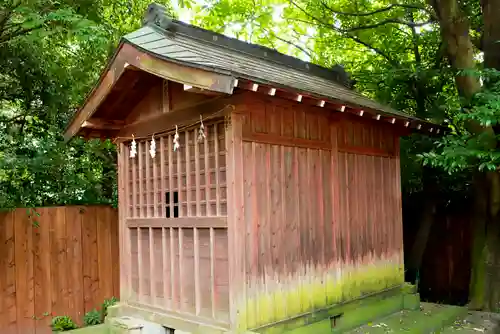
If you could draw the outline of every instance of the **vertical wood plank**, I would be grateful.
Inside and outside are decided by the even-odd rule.
[[[166,194],[166,178],[167,176],[165,170],[165,151],[166,147],[165,141],[165,137],[160,137],[160,176],[161,180],[160,197],[160,207],[159,216],[165,219],[166,215],[166,208],[167,202],[164,203],[165,198]],[[172,175],[172,165],[171,167],[172,162],[170,158],[172,154],[171,151],[171,134],[167,138],[168,169],[169,187],[168,191],[171,191],[171,187],[170,187]]]
[[[126,227],[127,211],[122,211],[119,217],[119,237],[122,244],[120,247],[120,254],[119,254],[121,266],[120,271],[120,296],[121,300],[126,301],[129,299],[132,293],[132,270],[131,247],[131,233],[130,229]],[[123,143],[121,147],[123,150],[122,156],[123,176],[122,195],[123,201],[119,201],[119,203],[127,208],[132,204],[134,216],[136,212],[136,186],[134,166],[135,166],[135,162],[130,159],[129,151]],[[130,176],[129,169],[132,172],[133,184],[130,188]],[[132,191],[132,203],[129,203],[129,192]]]
[[[326,274],[327,270],[326,271],[327,265],[325,259],[326,249],[325,245],[329,240],[325,242],[325,239],[327,235],[325,227],[326,224],[325,219],[324,205],[325,201],[324,190],[324,185],[325,177],[323,174],[323,155],[327,153],[318,149],[317,162],[316,184],[315,188],[317,189],[317,209],[318,207],[317,217],[316,236],[319,240],[320,244],[320,265],[323,269],[323,273]],[[325,283],[327,278],[325,274],[321,280],[322,288],[324,292],[325,298],[325,305],[327,305],[326,294],[326,287]]]
[[[51,231],[51,242],[52,240],[51,252],[54,256],[51,258],[52,284],[52,293],[53,311],[57,314],[64,314],[68,309],[67,297],[68,291],[67,270],[66,272],[67,258],[66,232],[65,215],[64,208],[58,207],[53,209],[53,231]],[[96,276],[98,277],[98,272]]]
[[[345,204],[344,213],[345,213],[344,220],[342,226],[343,235],[346,241],[342,246],[344,249],[345,258],[344,261],[348,263],[351,259],[350,237],[351,231],[352,221],[350,207],[350,198],[352,190],[352,186],[349,179],[349,175],[353,172],[349,169],[351,168],[350,159],[350,154],[343,154],[344,160],[342,163],[344,164],[344,181],[345,187],[341,188],[344,193],[342,195],[344,198],[344,206]]]
[[[153,212],[153,217],[154,217],[158,218],[161,211],[159,209],[159,187],[162,183],[161,179],[158,178],[158,170],[156,160],[157,162],[158,157],[156,155],[154,159],[152,157],[153,171],[153,176],[152,180],[153,186],[153,201],[154,205]],[[163,148],[160,144],[160,155],[163,150]]]
[[[244,267],[245,249],[241,246],[244,241],[241,235],[241,227],[243,223],[243,190],[241,174],[243,169],[242,148],[242,123],[240,115],[233,113],[231,117],[230,131],[226,131],[226,145],[228,152],[227,167],[228,175],[227,179],[228,189],[228,225],[229,265],[230,303],[230,317],[233,328],[237,328],[238,325],[237,320],[238,306],[242,304],[246,299],[246,290],[243,285],[245,281],[244,276]]]
[[[81,207],[65,207],[66,217],[66,225],[67,223],[66,237],[68,240],[68,260],[69,272],[68,283],[71,290],[70,296],[69,315],[81,325],[81,320],[84,314],[83,285],[83,268],[82,259],[83,255],[82,244],[82,215],[80,212]]]
[[[148,230],[149,242],[149,257],[150,279],[150,297],[151,297],[150,301],[151,305],[156,305],[156,282],[155,257],[155,253],[154,244],[155,246],[154,237],[154,229],[150,227]]]
[[[244,245],[241,246],[246,248],[246,261],[245,272],[248,277],[258,277],[259,234],[259,222],[258,199],[256,195],[256,173],[257,167],[255,163],[256,147],[256,143],[243,143],[243,158],[246,163],[243,173],[243,186],[245,190],[245,195],[243,199],[244,213],[244,227],[240,227],[245,230]],[[257,306],[258,305],[247,305],[247,314],[250,319],[259,319],[259,310]],[[252,293],[257,293],[257,286],[251,280],[247,284],[248,296]]]
[[[280,175],[280,210],[281,208],[280,216],[281,222],[280,233],[280,240],[287,240],[288,223],[286,219],[286,187],[285,148],[286,147],[282,146],[278,149],[280,149],[279,169]],[[286,246],[283,242],[280,246],[280,255],[282,258],[282,265],[281,265],[283,272],[290,272],[286,262],[288,262],[286,248]],[[289,313],[289,306],[287,302],[286,298],[283,298],[281,302],[283,305],[282,310],[282,314],[283,318],[287,318]],[[286,296],[285,286],[287,282],[283,279],[280,279],[280,292],[285,296]],[[284,124],[281,116],[280,120],[281,126]]]
[[[195,184],[196,190],[195,188],[196,200],[196,211],[195,215],[197,216],[201,216],[201,199],[200,178],[200,161],[199,144],[197,140],[197,135],[196,131],[193,131],[194,137],[193,136],[194,148],[195,170]]]
[[[17,333],[17,321],[20,320],[17,316],[16,289],[16,265],[17,267],[15,256],[15,226],[17,223],[15,220],[15,212],[10,212],[4,222],[4,227],[5,239],[4,248],[5,268],[7,268],[5,278],[5,292],[6,296],[3,301],[3,303],[5,310],[4,327],[6,331],[13,333]]]
[[[145,296],[144,279],[143,274],[144,276],[143,251],[142,234],[142,230],[139,226],[139,228],[137,228],[137,247],[138,251],[137,256],[138,262],[138,278],[139,282],[138,287],[138,298],[137,298],[139,302],[143,302],[145,298],[143,297]]]
[[[50,243],[50,226],[51,222],[47,219],[47,208],[40,208],[36,211],[41,215],[36,219],[40,226],[33,229],[34,236],[35,286],[35,315],[39,320],[36,321],[36,326],[37,332],[43,333],[50,324],[50,317],[45,317],[44,314],[52,311],[51,298],[51,288]],[[82,310],[84,309],[83,300],[83,273],[82,271],[79,284],[81,284],[82,296]],[[0,242],[2,242],[1,238],[0,236]],[[2,328],[1,323],[0,328]]]
[[[16,272],[16,293],[17,315],[17,325],[19,333],[35,333],[35,324],[32,317],[34,314],[34,293],[33,260],[32,247],[33,249],[32,226],[30,219],[26,210],[15,210],[15,216],[14,237]]]
[[[149,152],[150,146],[150,142],[146,140],[145,142],[144,140],[144,146],[145,172],[144,176],[145,190],[144,188],[145,194],[145,204],[144,202],[145,208],[145,217],[152,217],[152,211],[153,211],[151,207],[152,202],[151,199],[151,193],[152,189],[151,188],[150,161],[151,161]]]
[[[199,233],[198,228],[194,228],[193,231],[194,243],[193,241],[194,253],[194,268],[195,290],[195,311],[196,315],[199,315],[201,310],[201,303],[200,278],[201,280],[200,273],[200,261],[199,246],[200,248],[199,241]]]
[[[395,208],[396,212],[395,216],[397,227],[397,240],[399,240],[398,245],[398,250],[401,254],[403,251],[403,233],[402,210],[402,199],[401,176],[400,149],[400,141],[399,137],[396,137],[394,146],[395,156],[393,159],[394,168],[395,168],[396,201]]]
[[[125,290],[122,295],[126,301],[125,294],[128,281],[127,278],[127,260],[125,260],[125,240],[126,236],[125,231],[125,225],[124,223],[129,209],[126,197],[130,195],[125,190],[129,171],[127,167],[126,154],[126,149],[124,143],[120,142],[118,145],[117,153],[118,169],[118,222],[119,240],[120,266],[123,268],[120,272],[119,282],[121,283],[120,291]]]
[[[174,229],[170,227],[169,231],[170,241],[170,279],[171,287],[170,285],[171,296],[171,300],[172,310],[175,306],[178,309],[180,309],[180,304],[176,305],[175,302],[177,294],[176,295],[177,287],[176,281],[177,277],[175,276],[176,272],[178,277],[179,272],[176,271],[175,264],[175,254],[174,234]]]
[[[84,294],[85,312],[91,311],[94,307],[94,297],[98,289],[98,282],[97,278],[98,272],[98,265],[97,260],[98,256],[97,247],[97,242],[96,235],[97,237],[96,209],[92,207],[90,208],[86,208],[85,219],[83,222],[83,240],[82,244],[86,255],[83,259]]]
[[[133,193],[132,199],[133,213],[132,217],[139,217],[140,215],[140,210],[138,198],[137,176],[138,172],[137,159],[138,161],[137,155],[135,158],[131,158],[131,163],[130,163],[132,171],[132,195]],[[129,156],[129,154],[127,151],[127,156]]]
[[[210,273],[211,299],[211,303],[212,317],[215,318],[216,316],[216,310],[217,306],[216,299],[216,294],[215,275],[216,271],[215,264],[216,263],[215,258],[215,241],[214,228],[210,228]]]
[[[186,305],[185,304],[184,283],[185,283],[184,276],[184,268],[183,264],[184,260],[184,252],[183,237],[183,233],[184,233],[182,228],[178,228],[179,250],[179,269],[178,273],[179,291],[179,299],[180,303],[179,308],[181,311],[185,309]]]
[[[140,142],[139,142],[137,146],[138,164],[138,173],[139,191],[138,189],[139,195],[139,217],[146,217],[145,215],[144,204],[145,206],[144,199],[144,180],[143,159],[143,152],[144,150],[142,148],[144,143]]]
[[[220,169],[219,160],[220,156],[219,147],[219,141],[218,126],[216,123],[214,126],[214,136],[215,140],[214,147],[215,169],[216,197],[216,214],[217,216],[221,216],[220,194]]]
[[[111,250],[111,233],[109,220],[105,212],[98,211],[101,213],[97,215],[97,239],[98,261],[98,270],[99,298],[103,301],[111,297],[113,292],[112,284],[112,280],[108,279],[111,267],[113,269],[113,260]]]
[[[168,177],[169,179],[168,190],[170,193],[169,199],[170,215],[171,218],[174,217],[174,197],[172,192],[174,188],[173,179],[174,174],[173,169],[173,153],[172,144],[173,144],[172,140],[173,140],[171,135],[169,135],[168,140]],[[181,215],[180,213],[181,209],[181,204],[180,195],[182,190],[180,188],[180,181],[182,178],[178,172],[177,176],[178,180],[177,188],[178,198],[178,211],[180,217]],[[178,168],[180,165],[180,159],[177,160]]]
[[[178,207],[179,213],[179,217],[183,217],[186,216],[187,212],[188,211],[184,211],[184,207],[183,203],[186,202],[187,205],[187,195],[185,199],[182,192],[183,182],[182,183],[183,178],[182,175],[186,170],[182,168],[182,159],[180,149],[178,149],[177,152],[176,156],[177,168],[177,185],[178,195],[179,209]],[[186,174],[186,179],[187,181],[188,177]],[[187,186],[186,188],[186,196],[187,194]]]
[[[111,281],[112,289],[112,296],[120,299],[120,271],[121,273],[120,267],[121,259],[120,255],[121,251],[121,242],[120,238],[126,235],[126,230],[123,234],[120,230],[119,221],[119,211],[107,206],[106,211],[107,218],[110,226],[111,253],[112,265]],[[130,258],[130,253],[126,253],[126,257]],[[126,214],[126,208],[123,213]],[[108,275],[109,278],[109,272]]]
[[[165,305],[163,306],[169,309],[173,309],[172,304],[173,300],[172,295],[172,291],[170,291],[171,275],[169,272],[169,261],[168,238],[171,237],[167,235],[167,228],[162,228],[162,265],[163,273],[162,277],[163,285],[163,294]]]
[[[381,199],[380,203],[381,215],[381,219],[380,223],[382,235],[384,236],[382,243],[382,252],[386,252],[390,247],[390,238],[387,237],[390,231],[387,231],[387,222],[388,220],[386,206],[384,200],[388,194],[386,190],[387,180],[384,159],[380,158],[376,160],[378,160],[379,169],[381,172],[379,176],[380,178],[380,184],[382,185],[381,190]]]
[[[189,135],[189,131],[186,131],[185,134],[185,155],[186,163],[185,167],[186,179],[186,197],[187,209],[186,216],[190,217],[193,215],[192,212],[192,207],[191,205],[192,201],[191,194],[192,190],[191,177],[191,160],[190,156]]]
[[[210,173],[209,160],[210,154],[209,149],[210,125],[206,129],[206,137],[204,140],[204,163],[205,185],[205,194],[206,212],[206,216],[212,216],[213,214],[212,210],[211,195],[211,186]],[[216,169],[216,173],[218,172]]]

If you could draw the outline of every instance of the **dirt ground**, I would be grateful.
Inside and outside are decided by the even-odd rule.
[[[408,333],[422,334],[433,333],[445,334],[454,333],[472,334],[485,333],[491,334],[496,333],[500,334],[500,314],[477,312],[472,312],[468,311],[464,308],[454,306],[428,303],[421,303],[421,310],[409,311],[402,311],[356,329],[349,332],[351,334]]]
[[[456,321],[453,325],[449,326],[442,332],[443,334],[459,332],[464,333],[486,333],[491,334],[496,333],[500,334],[500,314],[493,313],[475,312],[468,312],[465,318]]]

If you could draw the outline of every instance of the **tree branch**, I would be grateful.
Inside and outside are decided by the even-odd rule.
[[[297,8],[307,16],[321,25],[344,35],[345,37],[350,39],[357,43],[362,45],[368,49],[373,51],[377,54],[382,57],[386,60],[392,65],[396,67],[400,67],[400,64],[395,61],[386,53],[380,49],[362,40],[358,37],[350,33],[338,28],[333,25],[323,21],[316,17],[312,15],[292,0],[289,2]],[[299,21],[311,25],[315,24],[312,22],[294,18],[293,20]]]
[[[374,24],[359,26],[347,29],[341,29],[342,31],[347,32],[353,32],[362,30],[366,30],[375,28],[388,24],[392,24],[405,25],[411,28],[419,27],[424,26],[428,24],[433,23],[433,21],[422,22],[418,23],[412,22],[408,22],[398,19],[387,19]]]
[[[426,22],[416,23],[412,20],[410,21],[406,21],[396,18],[389,18],[373,24],[360,26],[347,29],[342,29],[346,32],[351,32],[376,28],[384,25],[389,24],[405,25],[412,28],[423,26],[429,24],[433,22],[432,19]],[[345,14],[347,13],[341,12],[336,12],[331,9],[325,2],[320,2],[326,9],[338,14],[338,13]],[[369,14],[374,12],[364,13],[365,14]],[[368,16],[366,15],[357,15],[360,16]],[[353,13],[349,15],[354,15]]]
[[[21,1],[16,1],[10,6],[6,6],[4,9],[4,13],[1,17],[0,22],[0,36],[2,35],[4,30],[7,23],[10,19],[15,9],[21,5]]]
[[[310,58],[313,58],[310,50],[306,50],[304,47],[297,45],[293,42],[286,39],[282,38],[278,36],[273,32],[267,29],[262,27],[260,24],[256,23],[254,23],[255,25],[259,27],[264,31],[271,35],[272,35],[272,37],[277,39],[299,50],[305,54]]]
[[[40,25],[35,27],[24,29],[17,29],[14,31],[5,35],[0,35],[0,45],[9,41],[17,37],[23,36],[28,34],[33,31],[40,29],[44,26]]]
[[[335,14],[349,16],[364,17],[373,15],[389,11],[395,8],[402,8],[411,9],[422,10],[426,12],[431,15],[434,14],[424,6],[417,4],[392,4],[384,8],[376,10],[370,12],[358,13],[347,12],[335,10],[327,5],[322,1],[323,6],[333,13]]]

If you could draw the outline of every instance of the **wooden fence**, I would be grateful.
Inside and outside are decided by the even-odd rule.
[[[83,316],[87,311],[100,307],[104,300],[113,296],[119,297],[119,271],[118,222],[117,211],[109,207],[102,206],[84,207],[61,207],[39,208],[35,210],[18,209],[0,214],[0,333],[11,334],[50,333],[50,321],[53,315],[68,315],[81,324]]]

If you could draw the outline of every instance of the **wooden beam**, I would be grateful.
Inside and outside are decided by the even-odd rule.
[[[158,58],[139,50],[135,47],[129,44],[124,44],[121,51],[124,55],[128,63],[142,70],[157,76],[168,80],[178,82],[190,86],[221,93],[232,94],[233,90],[234,78],[230,76],[216,73],[196,68],[193,68],[181,65]]]
[[[178,217],[176,218],[147,218],[127,219],[126,224],[128,228],[198,228],[227,228],[227,217]]]
[[[117,134],[121,137],[130,137],[133,135],[136,137],[141,137],[150,136],[155,133],[159,133],[175,129],[176,124],[179,128],[188,126],[199,121],[201,115],[205,118],[219,114],[222,115],[233,110],[235,101],[225,97],[220,97],[205,101],[204,101],[199,104],[185,108],[179,109],[174,109],[167,113],[157,114],[154,116],[126,126]]]
[[[66,141],[76,135],[81,128],[84,122],[90,118],[108,95],[126,69],[139,69],[165,79],[210,91],[218,92],[232,95],[233,89],[234,78],[228,75],[224,75],[200,69],[187,67],[160,59],[146,53],[127,43],[123,43],[119,47],[116,52],[114,57],[102,75],[98,83],[87,98],[82,108],[78,110],[64,133],[64,137]]]
[[[119,48],[115,57],[104,73],[102,74],[98,83],[90,93],[81,109],[77,111],[66,130],[64,134],[64,139],[67,141],[75,135],[80,129],[84,121],[86,121],[95,111],[110,92],[112,88],[124,72],[125,68],[126,60],[124,56],[120,52],[124,45],[122,44]]]
[[[97,118],[90,118],[82,124],[82,127],[91,129],[104,130],[119,130],[124,126],[125,122],[120,120],[109,120]]]
[[[196,87],[192,87],[194,86],[184,84],[183,86],[183,90],[187,92],[193,93],[206,95],[211,96],[217,96],[225,94],[220,92],[208,90],[202,88]]]
[[[382,150],[382,149],[366,147],[354,146],[339,146],[338,149],[339,152],[350,153],[361,155],[379,156],[386,157],[393,157],[396,156],[392,153]]]

